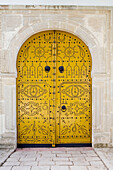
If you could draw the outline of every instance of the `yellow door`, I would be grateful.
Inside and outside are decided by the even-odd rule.
[[[59,146],[63,144],[91,144],[91,130],[92,126],[91,121],[92,92],[91,73],[91,56],[88,47],[77,37],[69,33],[60,31],[46,31],[34,35],[29,38],[22,46],[18,54],[17,65],[17,70],[18,74],[17,79],[17,130],[18,134],[17,137],[18,145],[20,147],[29,145],[30,146],[34,145],[45,146]]]
[[[92,112],[91,104],[92,106],[91,91],[92,86],[91,79],[91,56],[87,46],[77,37],[71,34],[65,32],[57,31],[56,32],[56,47],[57,45],[56,68],[56,144],[63,144],[84,143],[91,143],[91,110]]]

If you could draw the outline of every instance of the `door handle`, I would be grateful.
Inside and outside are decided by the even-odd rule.
[[[60,73],[64,72],[64,68],[65,67],[61,66],[59,68]]]
[[[65,112],[66,110],[66,106],[64,104],[62,107],[62,111]]]
[[[45,66],[45,72],[49,73],[48,72],[50,71],[50,67],[49,66]]]

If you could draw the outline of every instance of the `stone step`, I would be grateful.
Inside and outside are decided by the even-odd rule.
[[[14,144],[10,145],[12,144],[0,144],[0,149],[14,149]]]
[[[15,137],[15,133],[13,132],[9,132],[2,134],[1,137],[6,138],[14,138]]]
[[[15,138],[11,138],[13,137],[9,138],[11,137],[3,138],[4,137],[0,138],[0,144],[14,144],[15,142]]]
[[[10,132],[8,133],[6,133],[1,136],[0,141],[0,148],[14,148],[16,142],[15,141],[14,133]]]

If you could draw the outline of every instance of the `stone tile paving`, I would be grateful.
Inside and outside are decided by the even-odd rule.
[[[12,149],[0,149],[0,167],[4,162],[14,150]]]
[[[95,153],[97,153],[101,160],[103,160],[104,164],[108,167],[109,170],[113,170],[113,148],[98,148],[94,150],[97,152]]]
[[[92,148],[30,148],[28,149],[17,149],[16,152],[12,153],[0,168],[0,170],[98,170],[96,169],[102,170],[106,170],[108,169],[113,170],[113,166],[112,168],[113,162],[113,149],[97,149],[93,150]]]

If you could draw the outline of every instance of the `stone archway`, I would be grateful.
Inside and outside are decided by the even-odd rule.
[[[97,66],[101,66],[102,62],[98,62],[98,51],[99,47],[98,42],[91,32],[76,22],[72,20],[68,21],[67,20],[65,21],[61,19],[57,18],[53,21],[52,19],[48,18],[47,20],[43,19],[42,22],[39,22],[29,26],[23,27],[16,35],[11,42],[8,48],[8,50],[6,56],[8,60],[7,70],[9,70],[15,75],[15,79],[17,75],[16,66],[16,61],[18,52],[20,48],[23,43],[28,38],[32,35],[41,31],[48,30],[60,30],[64,31],[69,32],[77,36],[85,42],[89,48],[92,58],[92,97],[94,92],[93,79],[94,77],[93,72],[96,70]],[[92,120],[93,120],[92,124],[95,124],[95,118],[93,110],[92,111]],[[93,127],[92,125],[92,136],[94,136]],[[16,95],[16,81],[15,83],[15,97]],[[94,138],[92,138],[92,146],[94,143]],[[94,99],[92,102],[92,107],[94,104]],[[15,109],[15,115],[16,113],[16,107]],[[15,47],[15,48],[12,47],[16,46]],[[16,129],[16,126],[15,127]]]

